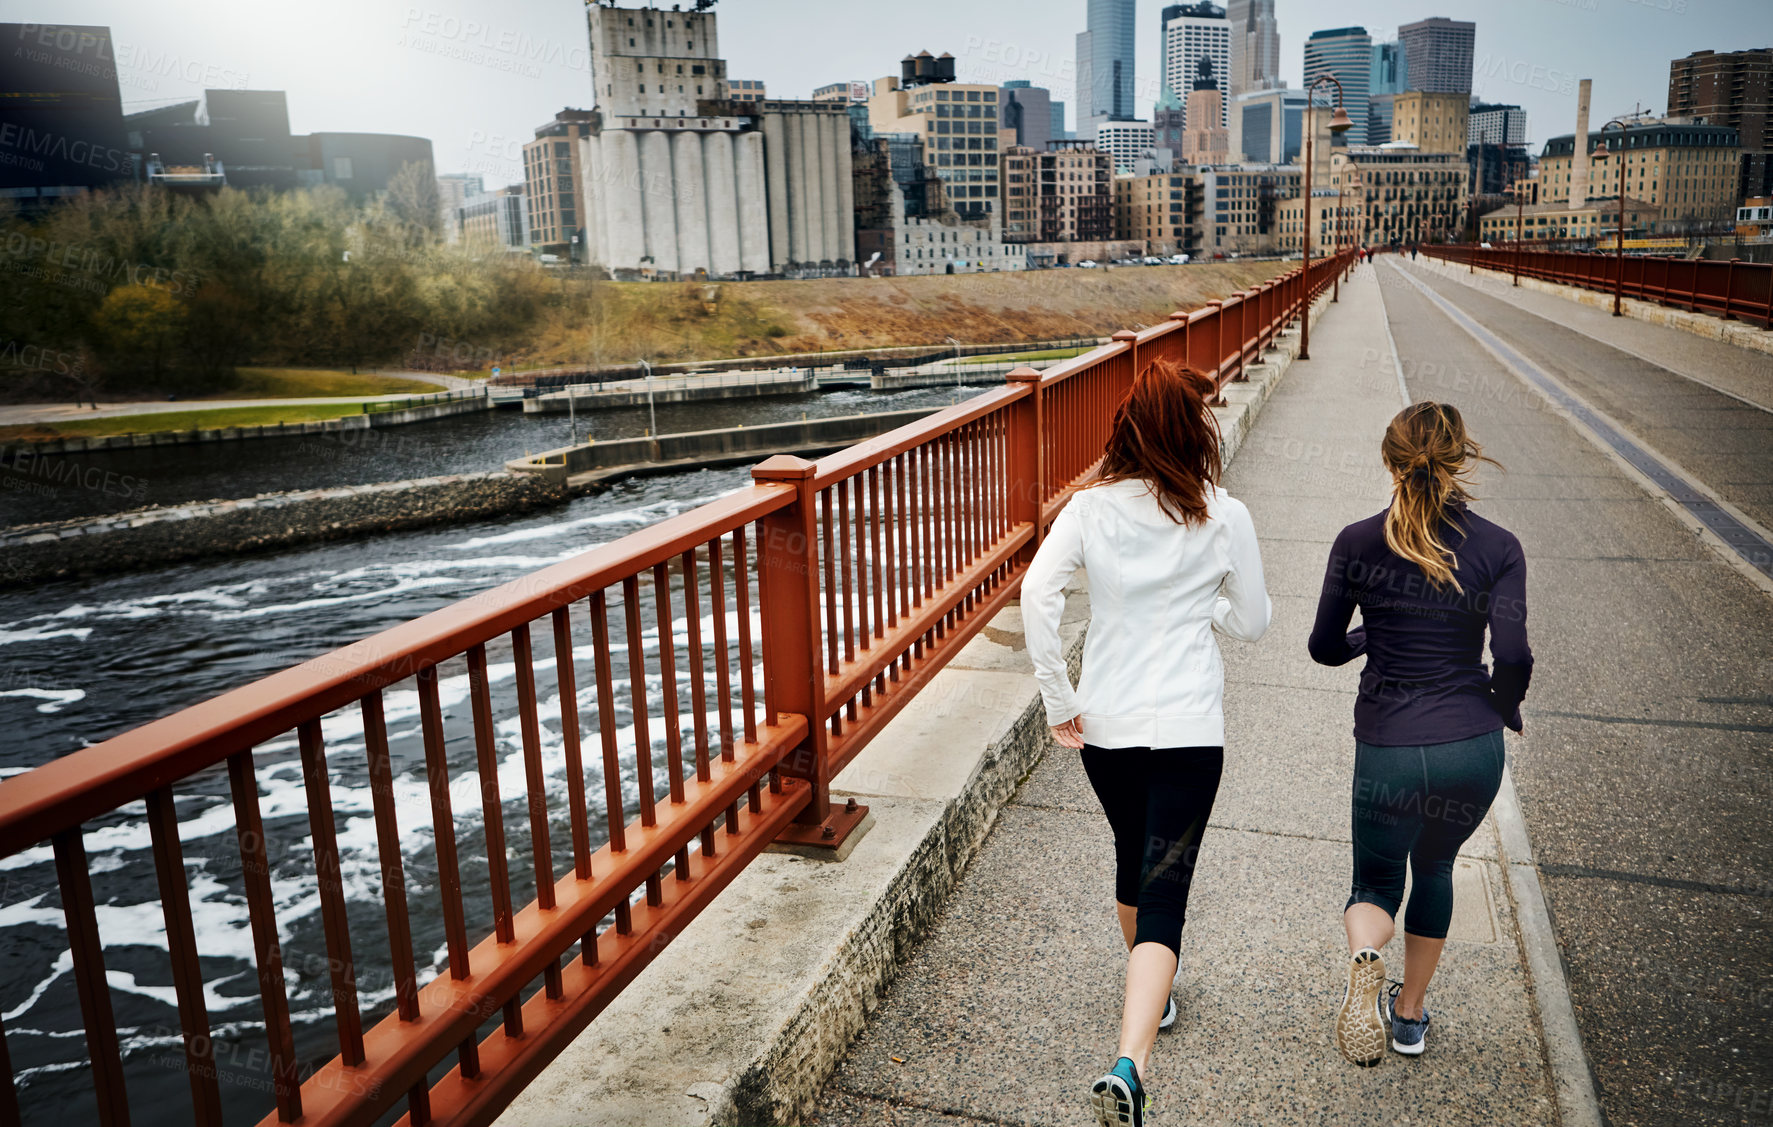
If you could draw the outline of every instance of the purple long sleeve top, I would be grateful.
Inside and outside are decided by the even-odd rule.
[[[1520,705],[1527,691],[1533,660],[1527,638],[1526,567],[1519,541],[1512,533],[1462,507],[1451,512],[1440,533],[1458,560],[1455,575],[1464,591],[1432,586],[1421,567],[1391,551],[1384,540],[1385,511],[1344,527],[1332,547],[1309,646],[1314,661],[1336,667],[1364,654],[1366,658],[1354,711],[1356,739],[1382,746],[1430,745],[1470,738],[1504,727],[1521,731]],[[1482,661],[1485,630],[1489,631],[1493,671]],[[1364,624],[1352,631],[1347,628],[1358,605]]]

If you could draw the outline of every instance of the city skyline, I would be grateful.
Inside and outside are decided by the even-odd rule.
[[[286,90],[293,129],[377,131],[427,137],[434,143],[438,171],[482,174],[490,188],[523,179],[522,145],[561,108],[593,105],[585,18],[578,0],[522,0],[503,6],[484,0],[432,5],[401,0],[319,0],[302,21],[272,24],[271,17],[212,0],[167,0],[151,12],[119,0],[61,0],[51,15],[35,0],[0,0],[0,20],[108,24],[117,45],[119,79],[126,113],[199,96],[206,87]],[[1277,0],[1282,77],[1291,88],[1301,84],[1303,45],[1313,31],[1359,23],[1377,40],[1393,37],[1398,25],[1436,15],[1477,22],[1472,95],[1488,102],[1519,104],[1527,113],[1531,148],[1574,127],[1576,81],[1594,79],[1596,121],[1642,108],[1665,111],[1668,63],[1695,50],[1754,46],[1754,0],[1669,8],[1605,0],[1424,3],[1382,0],[1348,6],[1331,15],[1300,0]],[[733,77],[762,80],[773,97],[804,98],[825,82],[895,75],[900,57],[919,50],[954,53],[961,82],[1028,81],[1075,105],[1075,38],[1085,23],[1085,0],[1028,0],[1008,22],[998,9],[906,0],[893,36],[868,28],[861,3],[839,0],[820,7],[815,22],[786,0],[729,0],[721,6],[720,50]],[[1159,92],[1158,0],[1138,0],[1133,112],[1145,121]],[[816,63],[807,64],[779,47],[822,31]]]

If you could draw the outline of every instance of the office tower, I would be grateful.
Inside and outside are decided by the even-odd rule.
[[[1182,100],[1173,89],[1166,85],[1154,106],[1152,118],[1154,155],[1167,152],[1169,162],[1181,159],[1185,148],[1186,120],[1186,110]],[[1162,166],[1165,162],[1160,155],[1159,162]]]
[[[1365,29],[1357,26],[1316,31],[1308,38],[1304,50],[1304,83],[1307,89],[1322,75],[1330,74],[1340,83],[1344,108],[1353,123],[1349,136],[1363,139],[1367,134],[1369,88],[1372,66],[1372,41]],[[1335,90],[1325,84],[1333,107]]]
[[[1232,116],[1241,123],[1241,132],[1230,139],[1232,149],[1241,153],[1243,159],[1252,162],[1282,165],[1292,163],[1302,152],[1302,126],[1307,100],[1306,91],[1278,88],[1248,92],[1237,97],[1238,107]]]
[[[1014,144],[1044,151],[1048,141],[1056,138],[1053,125],[1053,102],[1047,89],[1035,87],[1027,80],[1015,80],[1004,83],[999,91],[999,128],[1014,131]]]
[[[1249,91],[1280,88],[1282,84],[1279,74],[1280,45],[1273,0],[1229,0],[1228,13],[1231,35],[1229,82],[1227,92],[1230,99]]]
[[[1095,126],[1104,121],[1132,119],[1134,111],[1135,0],[1087,0],[1086,30],[1077,36],[1076,72],[1079,107],[1077,118],[1079,136],[1092,136]]]
[[[1773,195],[1773,47],[1721,53],[1705,50],[1671,62],[1667,113],[1670,118],[1701,119],[1710,125],[1727,125],[1738,130],[1741,148],[1737,198]]]
[[[1402,44],[1397,42],[1374,43],[1372,50],[1372,62],[1369,80],[1369,109],[1366,144],[1384,144],[1392,139],[1392,120],[1395,95],[1405,92],[1407,74]]]
[[[1210,60],[1215,80],[1222,84],[1230,70],[1231,27],[1224,9],[1206,0],[1196,4],[1166,8],[1166,12],[1176,13],[1164,26],[1164,70],[1160,73],[1163,87],[1184,98],[1193,87],[1202,60]],[[1184,102],[1185,125],[1194,128],[1205,128],[1208,123],[1186,121],[1187,102]],[[1220,104],[1220,120],[1210,124],[1220,127],[1227,125],[1222,98]]]
[[[1519,105],[1475,102],[1469,106],[1468,143],[1477,143],[1482,140],[1488,143],[1512,146],[1525,145],[1527,138],[1526,114]]]
[[[583,140],[592,135],[595,118],[592,111],[568,108],[558,112],[554,119],[536,128],[534,139],[523,146],[527,192],[527,213],[530,223],[529,242],[543,252],[578,261],[584,250],[582,237],[588,222],[583,200]]]
[[[1155,142],[1154,129],[1149,122],[1127,120],[1125,121],[1099,123],[1094,140],[1097,148],[1110,155],[1113,169],[1131,171],[1141,158],[1149,158]]]
[[[1472,66],[1475,26],[1473,22],[1434,17],[1398,27],[1398,39],[1403,45],[1408,67],[1406,89],[1433,92],[1470,93],[1472,86]]]

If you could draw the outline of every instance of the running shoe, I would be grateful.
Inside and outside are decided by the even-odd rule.
[[[1351,1062],[1364,1067],[1376,1066],[1383,1057],[1386,1041],[1384,1002],[1381,995],[1387,981],[1385,967],[1380,953],[1371,947],[1358,950],[1350,957],[1346,990],[1336,1018],[1336,1041],[1339,1051]]]
[[[1425,1051],[1426,1034],[1432,1018],[1425,1005],[1420,1020],[1414,1020],[1396,1015],[1396,999],[1401,986],[1393,985],[1387,1007],[1391,1026],[1391,1048],[1402,1054],[1414,1056],[1420,1055]]]
[[[1089,1101],[1096,1113],[1100,1127],[1143,1127],[1145,1114],[1149,1106],[1149,1099],[1145,1092],[1135,1064],[1130,1058],[1120,1057],[1110,1071],[1093,1084]]]
[[[1167,998],[1165,1010],[1159,1024],[1159,1029],[1167,1029],[1175,1023],[1177,1016],[1177,1008],[1172,998]]]

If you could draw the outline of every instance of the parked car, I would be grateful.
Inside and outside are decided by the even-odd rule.
[[[1164,259],[1154,256],[1146,256],[1141,259],[1141,264],[1149,266],[1164,265]]]
[[[1075,264],[1080,268],[1091,269],[1098,268],[1099,264],[1093,260],[1085,260]]]
[[[1189,260],[1189,255],[1185,253],[1178,253],[1169,257],[1168,261],[1170,264],[1179,265],[1187,264]]]

